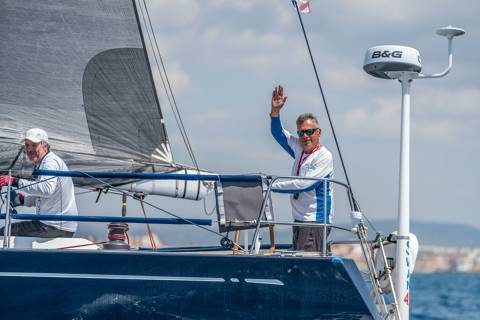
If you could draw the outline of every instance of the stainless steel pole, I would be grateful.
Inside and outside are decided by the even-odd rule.
[[[3,248],[9,248],[10,246],[10,229],[11,221],[10,208],[10,204],[11,198],[10,200],[11,180],[11,170],[9,170],[8,175],[7,196],[7,200],[5,216],[5,220],[3,244]]]
[[[324,212],[323,213],[323,233],[322,252],[322,256],[324,256],[324,258],[327,254],[326,250],[327,232],[326,228],[327,220],[327,190],[326,185],[327,187],[327,181],[325,180],[323,180],[324,197],[323,198],[323,208]]]

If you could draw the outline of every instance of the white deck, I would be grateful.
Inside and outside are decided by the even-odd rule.
[[[96,245],[91,241],[87,239],[81,238],[46,238],[24,237],[20,237],[10,236],[10,248],[25,249],[48,249],[83,250],[99,250],[100,246]],[[3,243],[3,237],[0,237],[0,243]]]

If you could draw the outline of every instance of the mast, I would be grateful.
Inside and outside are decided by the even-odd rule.
[[[364,70],[371,75],[383,79],[396,79],[401,83],[402,91],[401,126],[400,164],[399,177],[398,232],[396,238],[397,243],[395,265],[394,292],[398,302],[399,318],[403,320],[409,319],[410,295],[409,291],[411,274],[413,270],[412,252],[410,244],[410,97],[411,83],[416,79],[438,78],[447,75],[451,69],[453,60],[452,45],[452,38],[466,33],[463,29],[448,26],[437,30],[438,35],[445,36],[448,40],[448,67],[440,73],[427,75],[421,73],[421,58],[419,53],[416,49],[404,46],[386,45],[373,47],[368,50],[365,56]]]
[[[412,264],[409,238],[410,232],[410,92],[412,79],[411,74],[407,73],[401,76],[399,80],[401,84],[402,90],[401,125],[400,162],[399,181],[398,229],[397,242],[396,263],[395,267],[396,271],[394,280],[395,286],[395,292],[399,306],[400,315],[402,319],[408,319],[409,309],[409,288],[411,272],[410,264]]]

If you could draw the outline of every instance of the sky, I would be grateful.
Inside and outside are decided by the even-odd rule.
[[[364,54],[369,47],[384,44],[396,44],[414,47],[421,53],[424,74],[440,72],[447,66],[447,41],[434,33],[437,28],[451,25],[466,29],[467,34],[454,40],[453,68],[449,75],[441,79],[415,80],[412,85],[411,118],[411,218],[415,220],[465,224],[479,228],[478,210],[480,149],[478,141],[480,126],[480,81],[476,75],[480,69],[478,50],[480,42],[480,3],[476,1],[329,1],[311,0],[312,13],[302,17],[353,189],[363,211],[370,219],[396,219],[398,204],[401,87],[397,81],[373,78],[362,70]],[[316,113],[323,128],[321,142],[335,155],[335,179],[345,181],[298,19],[290,0],[195,1],[191,0],[160,1],[146,0],[157,40],[188,135],[200,167],[216,173],[238,174],[259,172],[276,175],[289,175],[293,161],[270,136],[270,100],[273,86],[283,84],[288,99],[281,116],[284,126],[294,133],[296,116],[305,112]],[[181,139],[155,68],[154,74],[174,157],[177,162],[191,164]],[[349,213],[342,190],[335,189],[335,222],[348,221]],[[291,219],[288,200],[280,199],[275,209],[280,221]],[[203,203],[189,202],[185,210],[194,208],[194,217],[204,217]],[[170,209],[178,209],[170,199],[150,199]],[[80,198],[80,206],[90,210],[91,196]],[[211,211],[214,201],[210,197],[205,205]]]

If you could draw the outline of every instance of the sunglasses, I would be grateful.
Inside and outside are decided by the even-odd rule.
[[[318,129],[319,131],[319,128],[313,128],[315,129],[311,129],[301,130],[297,131],[297,133],[299,137],[303,137],[306,133],[309,136],[313,135]]]

